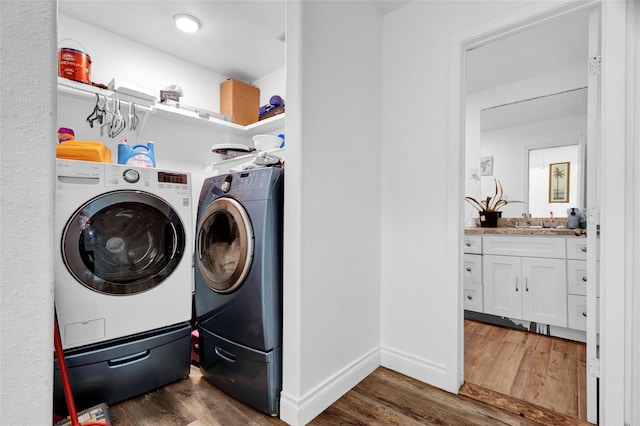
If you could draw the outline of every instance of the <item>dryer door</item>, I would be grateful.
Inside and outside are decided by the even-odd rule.
[[[250,221],[247,213],[243,206],[233,198],[221,197],[212,202],[203,213],[197,230],[196,241],[196,257],[201,274],[208,286],[213,290],[219,293],[228,293],[233,291],[243,283],[249,272],[252,263],[254,238]]]
[[[81,283],[92,290],[107,294],[118,295],[129,295],[146,291],[162,283],[177,267],[185,252],[185,230],[180,217],[166,201],[152,194],[140,191],[123,190],[106,193],[87,202],[74,213],[63,230],[61,246],[63,260],[70,273]]]

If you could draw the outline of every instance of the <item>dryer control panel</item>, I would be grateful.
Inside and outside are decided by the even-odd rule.
[[[216,193],[220,195],[227,194],[232,197],[241,200],[259,200],[268,199],[271,195],[272,189],[271,184],[275,177],[282,175],[282,168],[262,168],[252,170],[242,171],[216,176],[208,179],[203,187],[203,194],[213,189],[212,193]]]

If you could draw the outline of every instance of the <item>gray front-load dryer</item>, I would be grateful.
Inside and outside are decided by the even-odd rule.
[[[281,389],[282,289],[283,169],[279,167],[255,169],[210,177],[204,181],[199,202],[195,243],[195,311],[200,339],[200,364],[203,375],[215,385],[227,393],[255,408],[272,415],[279,413],[279,394]]]

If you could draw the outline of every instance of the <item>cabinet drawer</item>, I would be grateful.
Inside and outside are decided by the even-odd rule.
[[[465,254],[464,256],[463,275],[465,284],[482,284],[482,256],[475,254]]]
[[[568,293],[575,295],[586,295],[587,273],[587,265],[586,261],[578,260],[567,260],[568,286]]]
[[[569,259],[586,260],[587,256],[587,239],[583,237],[577,237],[573,238],[567,238],[566,242],[567,246],[567,258]],[[596,242],[598,253],[600,243],[599,238]]]
[[[474,284],[469,284],[465,283],[463,291],[463,295],[464,299],[463,304],[463,308],[466,310],[478,312],[483,312],[483,302],[482,285]]]
[[[587,262],[582,260],[568,260],[567,263],[568,289],[568,293],[576,295],[581,295],[586,296],[587,274]],[[600,262],[596,262],[597,275],[599,275]],[[596,294],[600,295],[599,282],[596,281],[597,285]]]
[[[464,253],[478,254],[482,254],[482,237],[478,235],[464,235],[463,243],[463,247]]]
[[[502,236],[485,236],[483,243],[483,254],[488,254],[514,256],[521,256],[551,258],[565,258],[565,238],[553,236],[542,237]]]
[[[568,295],[568,328],[577,330],[586,331],[587,310],[586,307],[586,297],[577,295]],[[599,316],[599,297],[596,300],[596,315]],[[599,333],[599,325],[597,322],[596,328]]]

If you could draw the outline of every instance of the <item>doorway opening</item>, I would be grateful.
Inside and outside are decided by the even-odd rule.
[[[527,202],[507,205],[502,214],[504,225],[513,228],[527,228],[523,235],[535,235],[530,229],[552,225],[553,216],[532,217],[530,211],[554,211],[551,198],[541,206],[530,206],[529,187],[531,179],[527,167],[531,147],[577,145],[583,134],[589,133],[589,120],[593,120],[585,103],[578,114],[574,106],[554,104],[552,116],[544,116],[551,107],[526,109],[523,100],[544,98],[589,87],[591,82],[586,64],[591,53],[592,7],[552,11],[544,17],[510,24],[500,33],[494,28],[466,46],[464,54],[464,83],[461,140],[465,141],[464,194],[481,200],[492,194],[495,178],[500,181],[507,199]],[[459,392],[496,405],[507,400],[518,410],[549,410],[582,421],[596,422],[596,385],[588,385],[587,364],[589,342],[595,347],[595,337],[588,337],[585,324],[577,324],[572,316],[581,308],[587,316],[586,294],[572,294],[566,283],[572,278],[573,260],[564,253],[556,259],[532,260],[533,255],[497,256],[492,252],[483,253],[484,241],[480,252],[465,254],[465,270],[475,270],[476,276],[469,279],[464,271],[463,334],[463,386]],[[552,297],[549,310],[555,315],[546,322],[527,312],[527,304],[532,305],[525,268],[552,271],[545,275],[564,287],[546,293]],[[484,124],[480,111],[517,103],[518,115],[512,110],[489,125]],[[466,204],[463,213],[465,226],[477,224],[477,213]],[[511,282],[503,287],[494,284],[502,272]],[[586,173],[571,178],[581,179],[580,188],[588,188]],[[507,297],[497,291],[513,286],[516,293]],[[556,223],[566,227],[567,213],[560,218],[555,214]],[[586,195],[582,204],[568,207],[586,208],[590,198]],[[483,161],[491,161],[490,173],[482,167]],[[544,238],[561,238],[559,234],[545,233]],[[484,237],[484,233],[474,230],[473,234]],[[503,257],[506,263],[497,265]],[[595,257],[588,260],[595,265]]]

